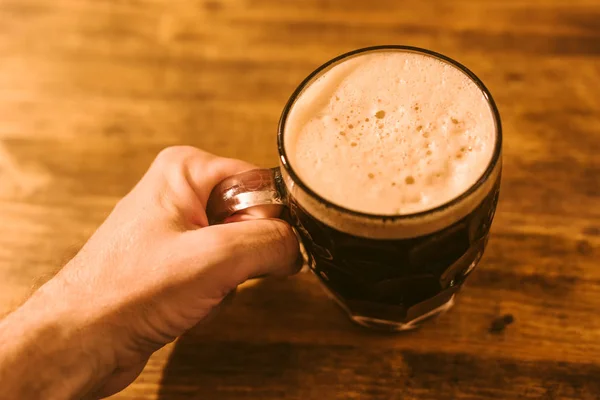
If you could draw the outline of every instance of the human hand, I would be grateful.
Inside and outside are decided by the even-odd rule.
[[[96,398],[113,394],[130,384],[141,371],[152,353],[192,327],[214,310],[238,285],[251,278],[264,275],[290,275],[300,268],[298,246],[294,233],[285,222],[274,218],[279,210],[275,208],[259,208],[233,217],[225,224],[208,227],[205,206],[212,188],[224,178],[256,167],[238,160],[220,158],[191,147],[173,147],[161,152],[140,182],[119,202],[110,215],[75,257],[52,279],[33,295],[25,305],[0,323],[0,381],[13,382],[12,397],[24,389],[27,398]],[[31,372],[26,368],[32,361],[44,367],[34,382],[19,388],[18,383]],[[3,342],[15,345],[8,351]]]

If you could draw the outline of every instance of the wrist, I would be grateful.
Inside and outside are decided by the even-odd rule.
[[[47,301],[61,294],[56,292],[53,296],[45,296],[43,289],[21,307],[0,322],[0,382],[4,382],[0,391],[0,399],[4,394],[4,390],[11,398],[56,399],[81,398],[84,394],[90,391],[112,372],[113,368],[111,359],[97,350],[102,349],[101,343],[96,343],[93,329],[85,324],[75,313]]]

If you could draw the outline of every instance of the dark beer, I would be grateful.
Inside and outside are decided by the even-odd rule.
[[[326,225],[310,215],[293,198],[290,203],[290,216],[292,223],[297,229],[309,257],[309,265],[315,274],[357,322],[386,329],[395,329],[447,304],[452,298],[483,254],[498,199],[500,178],[498,177],[493,189],[475,209],[459,221],[434,233],[414,238],[393,240],[388,239],[382,240],[363,238],[339,231]],[[378,324],[377,320],[394,322],[399,325]],[[382,228],[387,224],[382,220]]]

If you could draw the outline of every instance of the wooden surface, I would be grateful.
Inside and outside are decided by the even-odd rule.
[[[276,164],[275,129],[282,107],[297,84],[319,64],[345,51],[369,45],[390,43],[418,45],[445,53],[472,68],[490,88],[500,108],[505,128],[504,172],[502,194],[488,250],[454,310],[418,332],[401,335],[374,334],[353,326],[322,291],[309,273],[282,281],[262,281],[242,289],[233,305],[206,326],[197,329],[153,357],[136,383],[114,398],[125,399],[503,399],[600,399],[600,3],[596,0],[413,1],[255,0],[0,0],[0,313],[10,310],[74,254],[121,196],[138,180],[159,149],[172,144],[191,144],[225,156],[242,158],[266,167]],[[515,321],[503,327],[501,319],[510,315]]]

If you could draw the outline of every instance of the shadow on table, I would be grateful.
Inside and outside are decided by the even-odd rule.
[[[327,297],[311,273],[302,273],[295,277],[287,279],[266,279],[254,281],[251,285],[239,289],[233,302],[219,313],[210,323],[197,326],[178,340],[164,370],[158,398],[162,400],[187,399],[263,399],[304,398],[303,393],[290,393],[290,391],[304,391],[304,380],[314,378],[314,372],[304,370],[314,368],[320,371],[319,359],[329,359],[330,345],[340,333],[361,334],[361,328],[355,327],[338,307]],[[326,379],[336,372],[334,367],[328,372],[319,371],[318,378]],[[321,344],[313,343],[317,339]]]
[[[209,323],[195,328],[177,342],[164,370],[158,398],[162,400],[196,399],[211,400],[259,399],[264,400],[307,400],[433,398],[442,399],[467,398],[599,398],[600,388],[600,368],[594,364],[544,360],[521,360],[510,355],[500,356],[482,352],[477,346],[467,353],[454,347],[454,343],[467,340],[501,348],[513,348],[506,343],[516,339],[489,332],[485,323],[480,331],[471,331],[472,339],[464,338],[468,325],[477,315],[463,321],[459,316],[460,309],[432,324],[420,331],[391,336],[365,330],[352,324],[339,308],[326,296],[311,274],[301,274],[286,280],[260,280],[240,289],[234,301]],[[443,345],[431,345],[440,340],[444,341]]]

